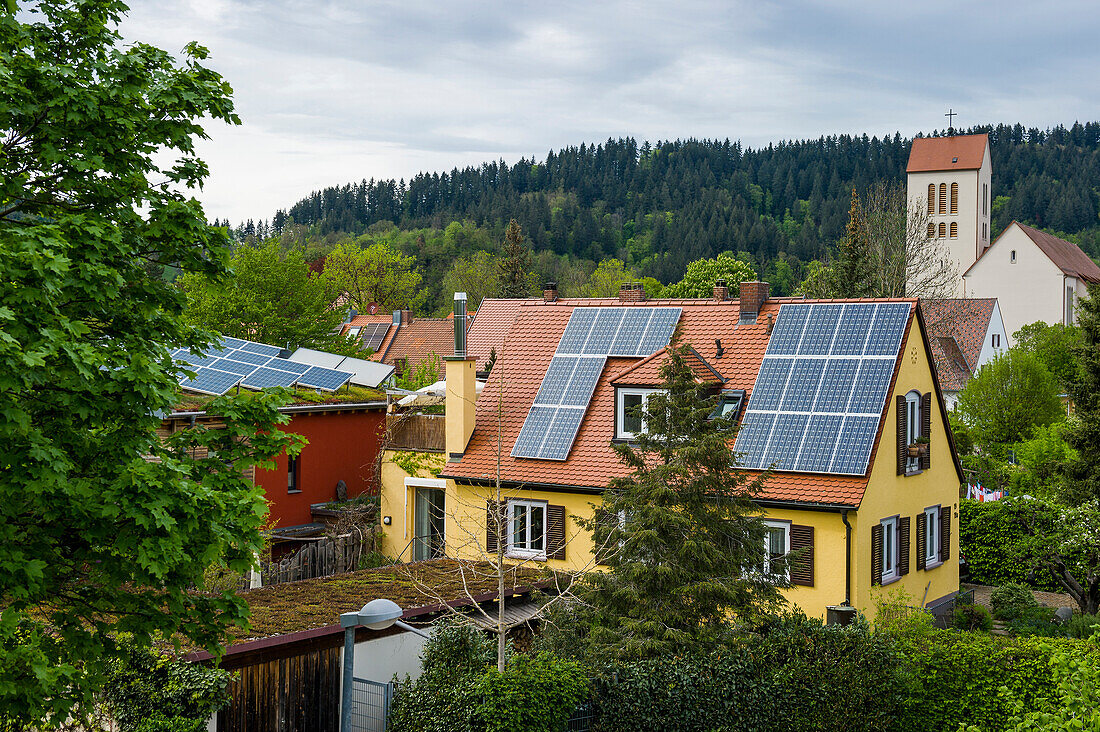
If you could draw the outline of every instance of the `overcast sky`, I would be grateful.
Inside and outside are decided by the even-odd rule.
[[[952,1],[834,0],[623,2],[611,0],[461,3],[454,0],[378,2],[343,0],[132,0],[123,35],[176,52],[193,39],[211,49],[209,64],[232,83],[241,127],[210,126],[211,141],[200,148],[213,173],[200,197],[210,218],[266,218],[319,188],[365,178],[407,178],[421,170],[444,170],[497,158],[544,157],[549,149],[627,135],[650,140],[691,137],[737,138],[749,146],[836,133],[910,134],[944,127],[948,106],[958,112],[957,126],[1014,121],[1038,127],[1100,119],[1099,11],[1093,1],[980,3]]]

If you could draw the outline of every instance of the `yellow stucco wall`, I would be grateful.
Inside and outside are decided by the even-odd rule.
[[[384,454],[381,469],[380,512],[383,519],[382,551],[386,556],[409,562],[412,558],[409,544],[413,537],[413,490],[405,485],[405,479],[411,477],[433,479],[445,463],[445,456],[437,453],[386,450]],[[385,516],[390,518],[390,525],[384,525]],[[405,467],[412,468],[411,474]]]

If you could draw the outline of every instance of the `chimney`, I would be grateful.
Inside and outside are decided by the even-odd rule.
[[[722,301],[729,299],[729,291],[726,280],[720,279],[715,282],[713,289],[713,296],[715,300]]]
[[[768,299],[770,287],[767,282],[756,281],[752,282],[742,282],[739,287],[740,309],[739,322],[755,321],[764,302]]]
[[[556,302],[558,294],[556,282],[549,281],[544,284],[543,293],[543,298],[545,302]]]
[[[456,292],[454,296],[454,355],[445,358],[446,381],[445,402],[445,447],[448,459],[456,461],[461,459],[474,429],[476,410],[476,358],[467,356],[466,331],[466,292]]]
[[[400,311],[401,319],[401,324],[404,325],[409,324],[413,319],[411,311],[412,310],[404,309]]]
[[[621,284],[618,297],[621,302],[638,302],[645,301],[646,295],[643,287],[640,282],[627,282]]]

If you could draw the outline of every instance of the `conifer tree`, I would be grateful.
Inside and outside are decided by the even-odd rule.
[[[840,243],[837,267],[837,292],[844,297],[863,297],[868,295],[867,277],[868,273],[868,245],[865,227],[862,217],[860,199],[854,187],[851,194],[849,217],[844,236]]]
[[[1081,336],[1080,342],[1074,349],[1078,364],[1077,378],[1069,384],[1070,394],[1073,400],[1075,417],[1066,436],[1067,442],[1078,452],[1078,457],[1066,466],[1068,482],[1074,489],[1072,498],[1079,502],[1090,500],[1100,500],[1100,285],[1092,284],[1089,288],[1089,297],[1081,300],[1076,312],[1077,323]]]
[[[686,361],[690,351],[684,346],[672,346],[661,371],[664,390],[651,394],[642,416],[645,426],[633,443],[615,444],[620,460],[634,470],[630,476],[611,481],[594,519],[577,521],[597,538],[597,551],[606,552],[610,572],[589,574],[587,588],[579,593],[585,605],[574,612],[583,645],[592,658],[647,658],[712,644],[729,630],[731,618],[749,619],[782,601],[778,591],[786,565],[779,560],[770,565],[770,575],[752,568],[763,565],[766,529],[751,498],[762,489],[766,474],[750,479],[738,470],[727,419],[709,419],[715,403],[712,391],[697,382]]]
[[[516,220],[512,218],[505,232],[504,256],[500,264],[500,280],[502,297],[509,298],[522,298],[530,295],[531,288],[530,284],[531,252],[526,244],[520,227]]]

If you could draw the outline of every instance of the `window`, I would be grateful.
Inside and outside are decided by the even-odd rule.
[[[982,228],[982,239],[983,241],[987,239],[987,224],[983,221]]]
[[[928,186],[927,201],[927,213],[932,216],[935,212],[935,200],[936,196],[935,189],[935,184],[930,183]]]
[[[772,574],[772,561],[787,556],[790,546],[790,534],[791,524],[787,522],[773,521],[764,521],[765,527],[765,545],[764,570],[765,574]],[[783,568],[782,578],[789,580],[789,568]]]
[[[288,493],[300,493],[301,489],[299,483],[299,456],[292,457],[288,456],[288,468],[287,472],[288,488]]]
[[[992,334],[991,339],[991,346],[994,348],[1000,348],[1000,334]]]
[[[939,214],[947,214],[947,186],[944,182],[939,185]]]
[[[950,214],[958,214],[958,182],[953,182],[950,187]]]
[[[946,230],[946,225],[944,222],[940,222],[938,226],[938,234],[939,238],[945,238],[947,229]]]
[[[988,184],[983,184],[983,215],[988,215],[989,188]]]
[[[899,518],[895,516],[881,521],[883,536],[881,567],[882,584],[899,578],[899,568],[898,557],[899,551],[898,528]]]
[[[507,507],[508,540],[506,550],[509,555],[518,557],[546,559],[546,551],[547,503],[542,501],[518,500],[509,500]]]
[[[932,564],[937,564],[940,560],[940,520],[941,506],[933,506],[925,509],[923,513],[924,535],[924,561],[926,570]]]
[[[906,408],[906,445],[914,445],[920,436],[921,420],[921,394],[915,390],[910,392],[905,396]],[[906,472],[912,472],[920,469],[920,458],[911,456],[907,458]]]
[[[745,392],[742,390],[722,390],[718,400],[718,404],[709,416],[709,419],[721,418],[735,421],[740,412]]]
[[[616,437],[620,439],[629,439],[646,431],[645,415],[649,397],[653,393],[660,390],[654,389],[625,389],[617,389],[617,424]]]
[[[958,223],[953,220],[950,224],[950,238],[957,238],[958,234]]]
[[[356,340],[362,330],[362,327],[349,327],[346,336],[349,340]]]
[[[1017,250],[1011,250],[1010,255],[1010,262],[1011,264],[1015,264],[1017,260],[1016,251]]]
[[[927,226],[927,238],[931,239],[935,238],[936,228],[935,223],[930,222]]]
[[[1066,290],[1065,317],[1065,325],[1074,325],[1074,287],[1067,287]]]

